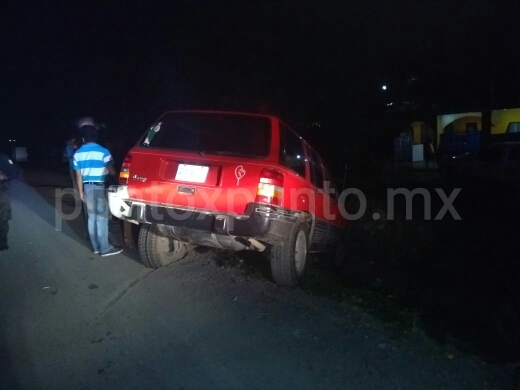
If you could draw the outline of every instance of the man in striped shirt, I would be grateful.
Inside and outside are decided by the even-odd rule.
[[[91,242],[93,246],[94,253],[104,256],[114,255],[122,252],[123,249],[114,247],[109,243],[108,236],[109,233],[108,226],[109,209],[105,191],[105,181],[107,173],[115,177],[117,173],[114,168],[114,162],[110,153],[107,149],[96,143],[97,139],[97,130],[94,125],[89,123],[80,128],[83,135],[84,145],[79,148],[74,155],[73,162],[77,177],[78,188],[81,199],[86,203],[88,216],[88,229]]]

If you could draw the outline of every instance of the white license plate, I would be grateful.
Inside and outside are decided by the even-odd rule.
[[[179,164],[176,175],[175,180],[191,182],[200,183],[205,183],[209,168],[209,167],[205,166],[189,165],[183,164]]]

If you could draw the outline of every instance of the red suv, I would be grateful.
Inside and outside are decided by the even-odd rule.
[[[342,247],[346,220],[339,209],[337,194],[332,191],[329,173],[319,155],[291,128],[275,116],[227,112],[201,111],[173,111],[165,114],[157,120],[130,151],[124,161],[120,175],[120,185],[109,187],[110,210],[114,216],[141,225],[138,245],[141,258],[147,267],[160,268],[184,257],[191,247],[199,245],[235,250],[267,251],[270,262],[273,278],[278,285],[295,286],[303,278],[308,261],[308,252],[333,252]]]

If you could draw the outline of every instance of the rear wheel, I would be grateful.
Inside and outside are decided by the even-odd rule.
[[[141,228],[139,234],[138,247],[140,256],[145,266],[151,268],[160,268],[168,265],[185,257],[188,251],[185,243],[164,235],[159,231],[155,225],[141,225]]]
[[[275,245],[270,248],[270,258],[272,275],[277,285],[293,287],[297,285],[304,277],[308,262],[309,238],[309,229],[306,222],[300,220],[293,228],[289,239],[282,245]]]

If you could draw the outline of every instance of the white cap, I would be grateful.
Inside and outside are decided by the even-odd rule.
[[[77,121],[77,127],[80,128],[87,125],[91,126],[95,126],[95,124],[93,118],[89,117],[85,117],[83,118],[82,118]]]

